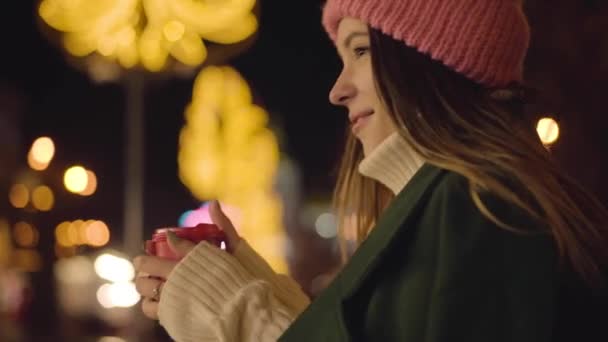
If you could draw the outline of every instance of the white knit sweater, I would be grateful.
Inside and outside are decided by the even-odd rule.
[[[198,244],[174,269],[163,288],[159,306],[159,317],[160,323],[174,340],[179,342],[222,341],[246,342],[251,341],[276,341],[299,314],[309,305],[310,301],[296,282],[287,276],[275,273],[267,263],[243,240],[231,255],[205,242]],[[359,172],[384,184],[396,194],[400,191],[424,162],[416,155],[396,132],[383,142],[360,164]]]

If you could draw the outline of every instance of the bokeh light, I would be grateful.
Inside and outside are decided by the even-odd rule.
[[[99,303],[105,308],[121,307],[126,308],[136,305],[140,299],[140,296],[136,289],[135,284],[131,282],[118,282],[120,283],[104,284],[100,286],[97,292],[97,298]]]
[[[90,196],[94,194],[97,188],[98,182],[97,184],[97,179],[96,174],[92,171],[90,170],[86,170],[87,176],[87,184],[84,190],[78,193],[83,196]]]
[[[29,202],[29,191],[27,187],[23,184],[16,184],[11,187],[9,194],[9,200],[12,206],[16,208],[25,208]]]
[[[94,247],[101,247],[105,245],[109,242],[110,238],[110,232],[108,226],[104,222],[100,221],[95,221],[90,224],[86,226],[85,237],[86,235],[86,243]]]
[[[218,44],[233,44],[245,40],[257,30],[258,23],[253,11],[256,0],[202,2],[189,0],[157,0],[153,1],[131,0],[104,2],[100,5],[93,1],[53,0],[43,0],[38,9],[38,13],[45,23],[57,30],[64,33],[63,42],[67,51],[73,55],[83,57],[96,53],[118,63],[125,68],[132,68],[141,63],[148,71],[160,71],[166,66],[170,56],[182,64],[193,66],[203,63],[207,56],[207,49],[203,39]]]
[[[64,178],[64,184],[67,190],[74,193],[79,193],[85,190],[87,186],[88,180],[88,176],[86,170],[81,166],[72,166],[65,171]]]
[[[17,222],[14,226],[13,233],[14,239],[17,245],[21,247],[31,248],[37,246],[39,241],[39,233],[37,229],[32,225],[26,222],[20,221],[22,222]]]
[[[103,279],[113,282],[127,282],[134,279],[135,273],[132,263],[128,260],[108,253],[104,253],[95,259],[94,266],[97,275]]]
[[[325,213],[320,215],[317,219],[315,223],[315,228],[318,234],[322,237],[328,239],[336,237],[337,233],[337,220],[334,214],[329,213]]]
[[[555,119],[548,117],[544,117],[546,118],[542,118],[538,121],[537,128],[537,132],[541,140],[544,145],[551,145],[555,143],[559,138],[560,130],[559,126]]]
[[[55,237],[57,244],[58,244],[63,247],[70,247],[74,245],[74,243],[72,242],[68,233],[69,227],[71,226],[71,222],[66,221],[57,225],[55,229]]]
[[[35,188],[32,194],[32,203],[35,208],[41,211],[49,211],[53,208],[54,204],[54,195],[51,189],[47,186],[42,185]]]
[[[53,158],[55,153],[55,147],[54,143],[52,139],[48,137],[40,137],[35,140],[30,150],[31,159],[34,163],[30,163],[30,167],[36,170],[42,170],[46,169]]]

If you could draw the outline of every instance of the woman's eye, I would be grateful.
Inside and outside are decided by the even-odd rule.
[[[356,57],[361,57],[365,55],[369,52],[369,48],[367,47],[359,47],[354,49],[354,53]]]

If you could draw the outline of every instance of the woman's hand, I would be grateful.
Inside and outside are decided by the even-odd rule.
[[[135,258],[133,262],[137,275],[135,282],[136,288],[142,297],[142,311],[149,318],[158,320],[158,304],[162,291],[162,286],[172,271],[179,262],[154,256],[144,255],[140,255]],[[210,206],[210,215],[213,222],[226,234],[228,251],[232,252],[236,247],[240,243],[241,239],[228,217],[223,213],[219,204],[217,201],[213,201]],[[178,238],[174,233],[168,231],[167,236],[168,244],[172,250],[180,259],[186,256],[196,245],[188,240]]]

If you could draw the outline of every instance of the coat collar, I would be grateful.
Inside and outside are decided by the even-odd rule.
[[[412,178],[405,187],[396,197],[386,210],[377,224],[365,241],[361,244],[339,276],[340,287],[343,301],[350,298],[360,287],[363,282],[382,258],[391,242],[395,236],[420,205],[423,205],[424,198],[430,195],[434,184],[445,171],[429,164],[424,164]]]

